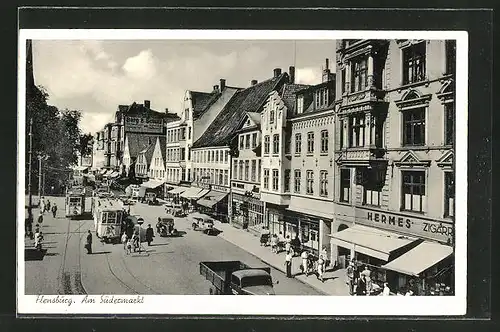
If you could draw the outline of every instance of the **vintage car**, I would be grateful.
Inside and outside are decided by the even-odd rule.
[[[214,224],[213,220],[206,216],[201,214],[195,213],[190,216],[192,220],[192,229],[196,231],[201,231],[208,235],[214,235],[216,234],[216,230],[214,228]]]
[[[162,218],[157,222],[156,227],[157,235],[158,233],[161,237],[176,236],[179,234],[176,228],[175,229],[175,224],[174,217],[172,216],[167,216]]]

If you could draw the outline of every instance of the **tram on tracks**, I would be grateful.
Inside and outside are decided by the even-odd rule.
[[[66,217],[73,218],[80,217],[84,215],[85,211],[85,189],[82,187],[74,187],[66,191],[65,209],[65,213]]]
[[[119,243],[122,229],[122,222],[126,216],[124,205],[119,199],[107,197],[95,197],[93,212],[94,224],[96,235],[102,241],[106,243]]]

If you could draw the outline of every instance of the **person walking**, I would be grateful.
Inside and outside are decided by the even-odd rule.
[[[146,240],[148,244],[148,246],[150,246],[152,241],[153,241],[154,233],[153,228],[152,230],[151,224],[148,224],[148,228],[146,230]]]
[[[43,197],[42,197],[40,201],[39,207],[40,209],[40,213],[43,215],[45,211],[45,201]]]
[[[391,291],[390,290],[389,286],[387,282],[386,283],[385,281],[383,290],[382,295],[385,296],[389,296]]]
[[[287,235],[285,241],[285,250],[288,254],[288,251],[293,257],[293,252],[291,252],[291,242],[290,235]]]
[[[288,250],[285,256],[286,275],[288,278],[292,278],[292,274],[291,270],[292,266],[292,256],[290,252]]]
[[[49,200],[47,200],[46,209],[47,212],[50,212],[51,210],[51,204]]]
[[[38,224],[42,224],[43,222],[43,216],[44,214],[42,210],[40,210],[39,215],[37,221]]]
[[[123,245],[123,248],[125,252],[127,251],[127,247],[128,237],[126,233],[127,232],[124,232],[121,237],[121,241]]]
[[[366,282],[365,277],[364,275],[360,275],[360,276],[357,283],[356,288],[356,295],[359,296],[364,295],[366,291]]]
[[[325,268],[325,264],[323,259],[321,258],[319,258],[317,264],[317,274],[318,274],[317,278],[322,282],[324,282],[323,273],[324,275]]]
[[[85,248],[87,249],[87,254],[92,254],[92,235],[90,230],[88,230],[88,234],[86,240],[86,244]]]
[[[373,284],[372,280],[370,276],[365,276],[366,292],[366,296],[370,296],[373,290]]]
[[[57,209],[57,205],[54,203],[51,210],[52,210],[53,218],[56,218]]]
[[[320,254],[319,258],[323,259],[325,267],[328,266],[329,266],[328,261],[328,256],[327,247],[325,246],[323,246]]]
[[[348,281],[349,289],[349,294],[352,295],[354,294],[355,276],[355,270],[353,261],[351,261],[348,266],[346,272]]]
[[[308,258],[309,254],[308,254],[307,250],[304,250],[301,255],[302,263],[302,271],[307,277],[309,273],[308,264]]]
[[[41,250],[41,243],[43,239],[43,235],[41,231],[38,229],[37,228],[35,235],[35,241],[34,245],[37,250]]]

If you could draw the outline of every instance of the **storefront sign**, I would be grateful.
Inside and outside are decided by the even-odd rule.
[[[447,243],[452,243],[453,239],[454,226],[452,225],[429,220],[382,212],[366,210],[357,208],[356,211],[356,223],[363,224],[368,226],[377,227],[390,230],[407,233],[407,234],[439,241]]]
[[[163,119],[150,118],[144,117],[125,117],[125,131],[130,132],[154,133],[163,133]]]

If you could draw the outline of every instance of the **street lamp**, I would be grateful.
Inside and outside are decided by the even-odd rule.
[[[39,202],[41,202],[42,192],[42,160],[44,161],[48,160],[49,156],[44,154],[40,154],[38,155],[39,165],[39,177],[38,188]]]

